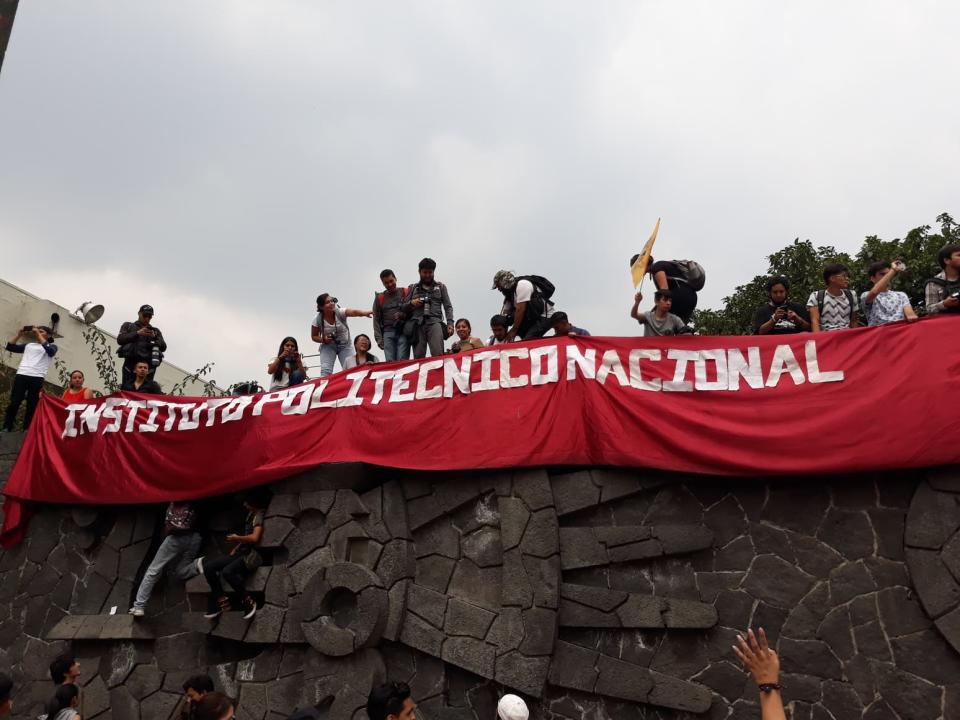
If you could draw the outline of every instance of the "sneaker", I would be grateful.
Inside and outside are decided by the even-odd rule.
[[[204,613],[203,617],[206,619],[214,619],[220,616],[222,612],[220,608]]]
[[[204,618],[209,619],[215,619],[223,613],[231,610],[230,602],[228,597],[225,596],[218,599],[218,608],[210,611],[204,614]]]
[[[204,573],[203,562],[203,556],[197,558],[196,562],[195,562],[198,573],[202,575]]]
[[[144,608],[134,606],[129,609],[128,613],[136,618],[144,617],[145,612]]]
[[[253,618],[257,611],[257,604],[249,595],[243,599],[243,607],[245,611],[243,618],[245,620],[249,620]]]

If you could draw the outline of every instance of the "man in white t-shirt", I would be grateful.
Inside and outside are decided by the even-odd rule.
[[[849,272],[847,266],[837,263],[831,263],[824,267],[823,276],[827,288],[811,293],[806,305],[809,311],[812,332],[833,331],[856,327],[858,323],[858,304],[853,292],[849,288]]]
[[[11,432],[21,404],[26,399],[26,410],[24,418],[24,430],[28,429],[39,399],[45,376],[57,351],[57,346],[49,341],[53,330],[42,326],[25,326],[16,333],[6,346],[7,352],[22,353],[23,357],[14,380],[9,404],[6,412],[2,431]],[[30,338],[29,342],[21,344],[16,343],[21,337]]]
[[[904,264],[899,261],[893,262],[879,261],[871,264],[868,268],[868,276],[873,287],[861,295],[861,303],[869,326],[877,326],[906,319],[909,323],[919,319],[913,308],[907,295],[903,292],[890,290],[890,286],[896,275],[906,269]]]
[[[512,320],[512,325],[507,334],[507,340],[512,341],[517,338],[525,340],[543,337],[552,327],[551,317],[556,310],[555,305],[550,300],[553,291],[552,284],[544,279],[535,276],[525,277],[517,277],[510,271],[502,270],[495,273],[492,289],[499,290],[506,298],[500,314]],[[548,291],[533,281],[536,280],[550,286]]]

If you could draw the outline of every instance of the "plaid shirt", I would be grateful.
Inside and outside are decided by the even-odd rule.
[[[928,281],[925,287],[925,306],[927,314],[935,314],[945,310],[943,302],[946,298],[946,290],[944,286],[937,283]],[[945,280],[947,278],[944,271],[935,276],[935,279]]]

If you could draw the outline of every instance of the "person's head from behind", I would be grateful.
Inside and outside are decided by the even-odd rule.
[[[867,271],[868,277],[871,282],[875,283],[881,279],[891,268],[891,263],[888,261],[877,261],[869,264]]]
[[[75,370],[70,373],[69,384],[69,388],[72,390],[78,390],[83,387],[85,379],[84,373],[79,370]]]
[[[566,313],[562,311],[558,311],[553,314],[550,319],[554,330],[557,335],[566,335],[573,330]]]
[[[787,278],[780,276],[776,276],[768,279],[765,285],[766,291],[771,302],[775,305],[781,305],[786,302],[789,291],[790,284]]]
[[[470,322],[465,318],[461,318],[455,321],[455,331],[458,337],[462,340],[467,340],[470,336],[472,329]]]
[[[52,720],[63,710],[67,708],[78,708],[80,692],[77,685],[69,683],[59,685],[56,690],[53,697],[46,706],[47,718]]]
[[[198,701],[206,695],[214,691],[214,684],[212,679],[209,675],[201,674],[192,676],[185,681],[182,686],[188,703],[194,703]]]
[[[134,367],[134,374],[136,378],[142,381],[146,379],[149,373],[150,367],[149,363],[145,361],[138,361]]]
[[[58,685],[66,683],[73,683],[80,674],[80,665],[73,654],[68,652],[57,656],[50,664],[49,668],[52,681]]]
[[[527,706],[523,699],[516,695],[512,694],[506,694],[500,700],[497,707],[497,715],[500,720],[528,720],[529,716],[529,711]]]
[[[657,290],[654,295],[655,307],[657,311],[669,312],[672,307],[673,296],[671,290]]]
[[[945,270],[949,267],[960,272],[960,244],[948,244],[939,250],[937,258],[940,267]]]
[[[13,683],[12,679],[4,673],[0,673],[0,716],[6,716],[11,714],[13,703],[12,699]]]
[[[268,488],[256,488],[246,493],[243,497],[243,505],[249,512],[253,512],[266,510],[269,505],[271,498],[271,494]]]
[[[235,703],[233,699],[222,693],[213,691],[209,691],[194,703],[194,720],[233,720],[235,713]]]
[[[631,257],[630,264],[631,269],[640,257],[639,252]],[[648,258],[647,272],[651,268],[654,263],[654,259],[651,254]]]
[[[436,267],[436,262],[430,258],[423,258],[420,262],[418,267],[419,271],[419,276],[422,283],[432,284],[434,279],[434,274]]]
[[[415,720],[415,713],[416,705],[411,697],[410,688],[405,682],[394,682],[385,683],[375,686],[369,694],[366,708],[369,720]]]
[[[360,333],[354,338],[354,346],[356,354],[369,352],[371,345],[370,338],[365,334]]]
[[[823,279],[826,286],[838,289],[846,289],[849,285],[849,271],[846,265],[838,263],[830,263],[825,266],[823,270]]]
[[[396,288],[397,280],[395,274],[391,269],[384,269],[380,274],[380,278],[386,291],[391,292]]]
[[[503,341],[507,337],[509,323],[506,317],[499,315],[494,315],[490,321],[491,331],[494,338],[499,341]]]

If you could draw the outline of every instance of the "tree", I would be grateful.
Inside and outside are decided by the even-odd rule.
[[[791,282],[790,297],[794,302],[804,303],[811,292],[823,287],[822,268],[829,262],[845,263],[851,270],[851,288],[858,292],[868,290],[870,285],[867,275],[867,266],[874,261],[902,259],[908,268],[896,279],[895,288],[906,292],[917,312],[922,312],[924,301],[924,287],[928,279],[940,271],[936,258],[938,250],[946,244],[960,242],[960,227],[947,212],[935,218],[940,227],[940,233],[931,233],[931,226],[923,225],[910,230],[903,239],[883,240],[874,235],[867,236],[853,258],[831,246],[814,246],[811,241],[795,239],[790,245],[768,256],[768,272],[737,288],[723,300],[724,306],[719,309],[697,310],[694,320],[697,330],[704,335],[751,334],[755,310],[768,301],[765,286],[768,277],[782,275]]]

